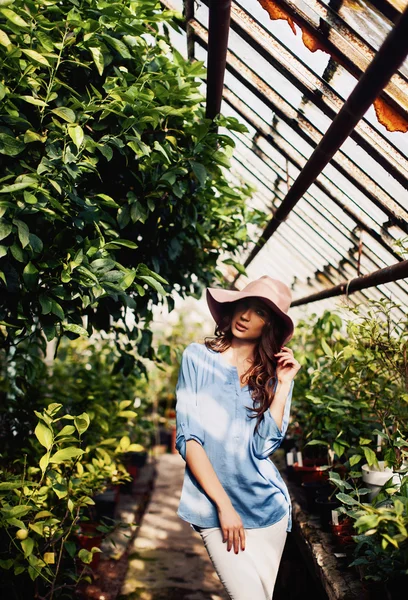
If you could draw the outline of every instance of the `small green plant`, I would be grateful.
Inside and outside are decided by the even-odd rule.
[[[343,460],[347,449],[368,429],[360,417],[365,405],[364,399],[345,387],[341,371],[346,369],[346,364],[341,363],[342,349],[348,344],[343,331],[345,326],[341,318],[333,312],[326,311],[319,317],[312,315],[309,321],[299,321],[296,331],[296,340],[300,355],[299,359],[303,367],[299,374],[300,379],[296,381],[293,404],[292,419],[289,429],[299,449],[303,450],[309,455],[316,451],[325,457],[329,464]],[[333,350],[329,344],[329,340],[335,340],[336,346]]]
[[[334,492],[337,489],[341,491],[335,497],[346,505],[354,505],[359,502],[361,497],[370,493],[371,489],[359,486],[359,481],[361,478],[361,472],[357,471],[352,471],[347,474],[347,479],[342,479],[340,475],[336,472],[332,471],[329,474],[329,479],[334,487]]]
[[[350,490],[349,486],[334,480],[335,484],[342,490],[336,497],[344,504],[339,510],[345,513],[353,520],[356,533],[354,537],[356,544],[353,561],[349,566],[360,567],[364,579],[386,582],[408,574],[408,477],[404,477],[400,487],[397,491],[390,483],[385,486],[383,492],[375,500],[375,504],[362,503],[359,498],[363,490],[354,490]]]
[[[345,321],[346,332],[341,332],[339,327],[333,328],[330,337],[322,337],[323,325],[320,319],[314,327],[316,358],[311,368],[309,389],[304,389],[299,418],[308,426],[303,435],[305,445],[325,445],[352,470],[361,462],[379,468],[380,458],[396,472],[405,473],[408,453],[408,323],[406,316],[398,317],[402,307],[388,298],[377,301],[371,300],[364,309],[360,305],[348,309],[355,317]]]
[[[114,463],[103,448],[92,450],[84,445],[83,440],[90,423],[89,415],[85,413],[75,416],[67,414],[60,415],[62,404],[53,403],[41,412],[36,412],[38,420],[34,433],[36,438],[32,442],[34,456],[38,456],[38,446],[43,449],[38,464],[33,464],[27,454],[15,463],[13,471],[3,471],[0,486],[0,531],[1,535],[0,568],[11,574],[8,582],[12,589],[19,588],[19,578],[26,587],[28,576],[35,586],[36,597],[51,600],[63,590],[67,590],[67,579],[73,583],[68,586],[73,588],[86,576],[87,567],[94,553],[101,551],[96,547],[89,550],[79,547],[74,534],[78,523],[94,504],[93,495],[106,487],[107,483],[113,481],[119,483],[128,479],[125,469]],[[122,439],[117,452],[122,452],[121,444],[128,450],[132,446]]]
[[[408,322],[406,316],[397,318],[402,306],[391,300],[385,298],[380,300],[371,300],[363,313],[361,305],[350,309],[357,317],[347,322],[347,345],[336,354],[332,353],[332,372],[338,376],[342,375],[345,388],[355,393],[363,404],[360,421],[366,422],[366,433],[359,436],[348,452],[350,468],[360,463],[363,458],[369,466],[379,467],[378,461],[380,457],[395,471],[403,471],[407,454],[408,440]]]

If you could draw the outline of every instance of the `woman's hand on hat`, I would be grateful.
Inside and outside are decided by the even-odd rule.
[[[279,382],[283,383],[287,383],[292,381],[301,367],[300,363],[294,358],[292,349],[287,346],[282,347],[280,352],[275,353],[274,356],[277,361],[276,372],[276,376]]]

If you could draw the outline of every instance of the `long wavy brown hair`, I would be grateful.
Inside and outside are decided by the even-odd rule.
[[[248,379],[248,384],[253,402],[253,407],[245,407],[250,411],[255,413],[249,418],[257,418],[254,433],[257,431],[264,414],[269,407],[274,397],[274,385],[276,381],[276,367],[277,361],[273,355],[281,350],[284,340],[284,323],[265,304],[269,317],[263,328],[262,333],[255,347],[253,363],[245,373],[243,377]],[[222,353],[230,347],[233,336],[231,328],[232,319],[237,302],[227,304],[227,310],[215,329],[214,337],[205,339],[205,345],[211,350]]]

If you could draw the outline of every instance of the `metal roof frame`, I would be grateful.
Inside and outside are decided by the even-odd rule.
[[[258,192],[257,198],[272,214],[272,218],[245,260],[247,269],[283,222],[297,238],[305,228],[314,232],[314,241],[320,238],[339,255],[336,259],[324,256],[326,264],[313,273],[320,282],[319,272],[332,287],[291,302],[295,306],[342,294],[347,284],[347,294],[364,289],[407,278],[407,263],[393,246],[396,237],[408,232],[408,203],[403,195],[393,193],[399,187],[389,185],[379,170],[372,179],[370,173],[376,163],[403,189],[408,189],[408,159],[399,148],[363,115],[379,95],[399,114],[407,116],[404,97],[408,98],[408,81],[406,73],[398,70],[408,53],[408,42],[404,35],[408,27],[408,7],[401,15],[389,2],[368,0],[389,20],[381,32],[395,23],[379,50],[353,29],[354,16],[347,12],[340,14],[322,0],[274,0],[301,28],[316,39],[331,56],[322,78],[234,0],[201,0],[208,7],[209,30],[194,17],[194,0],[183,0],[188,57],[193,61],[196,41],[208,51],[206,116],[213,119],[220,111],[222,98],[256,133],[252,137],[234,134],[253,154],[272,173],[272,185],[261,185],[271,193]],[[325,133],[312,121],[317,113],[299,109],[241,59],[234,48],[227,49],[230,26],[234,34],[268,62],[300,92],[304,100],[332,122]],[[272,125],[268,123],[229,85],[224,84],[225,69],[243,87],[273,113]],[[346,101],[329,82],[330,76],[338,67],[360,79]],[[345,226],[324,203],[325,197],[355,223],[355,228]],[[333,227],[333,239],[319,233],[313,212]],[[248,171],[247,160],[239,151],[233,156],[234,164],[256,179],[261,174]],[[308,156],[294,148],[292,131],[312,153]],[[368,155],[364,170],[356,162],[358,146]],[[367,234],[378,246],[362,245],[357,232]],[[347,197],[355,189],[359,201],[366,197],[365,207]],[[349,136],[357,146],[339,149]],[[377,269],[388,257],[397,260],[395,264]],[[305,264],[316,265],[305,253],[298,253]],[[360,276],[362,260],[365,268],[375,269],[367,275]],[[309,209],[294,208],[302,197]],[[373,216],[367,214],[367,202],[377,209]],[[342,180],[350,183],[345,192],[338,187]],[[171,0],[160,0],[168,8],[176,8]],[[408,298],[408,288],[404,284],[399,291]],[[336,248],[339,234],[346,241]],[[345,283],[337,283],[341,272],[346,279]],[[297,227],[288,221],[292,213]],[[378,221],[381,214],[389,219]],[[294,182],[287,191],[290,178]],[[380,41],[374,36],[374,45]]]
[[[328,189],[324,185],[320,180],[316,180],[314,184],[341,209],[348,216],[354,221],[357,227],[358,227],[367,233],[372,237],[397,260],[401,260],[400,256],[391,246],[393,240],[387,231],[382,230],[382,236],[370,226],[368,222],[367,222],[351,208],[345,204],[340,195],[337,196]],[[242,168],[247,169],[246,165],[242,163]],[[301,171],[301,167],[297,164],[296,165]],[[259,181],[260,184],[264,185],[263,181]]]

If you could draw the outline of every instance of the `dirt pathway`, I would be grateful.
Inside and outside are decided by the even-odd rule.
[[[128,569],[120,597],[121,600],[227,600],[228,598],[207,554],[200,537],[189,525],[176,515],[182,485],[185,463],[178,454],[162,454],[157,459],[157,477],[151,500],[143,517],[139,530],[128,555],[129,563]]]

